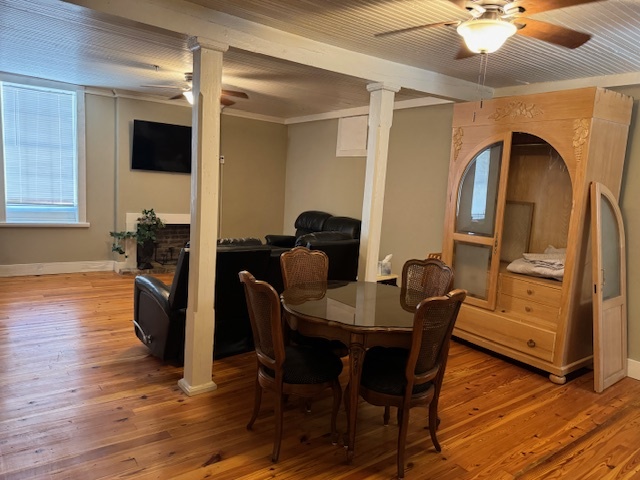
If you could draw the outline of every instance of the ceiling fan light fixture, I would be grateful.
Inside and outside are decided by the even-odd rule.
[[[469,50],[475,53],[492,53],[498,50],[505,42],[510,37],[516,33],[517,27],[513,24],[509,22],[497,19],[472,19],[462,23],[457,27],[457,31],[463,38]]]
[[[183,95],[187,100],[190,105],[193,105],[193,94],[191,90],[190,90],[183,92]]]

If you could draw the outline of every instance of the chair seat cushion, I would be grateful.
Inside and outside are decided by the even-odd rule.
[[[402,396],[407,385],[405,374],[406,365],[409,353],[408,349],[397,348],[373,347],[367,351],[364,361],[361,379],[361,385],[370,390],[386,394]],[[425,392],[432,386],[432,382],[428,382],[420,385],[415,385],[412,392],[414,395]]]
[[[341,357],[345,357],[349,354],[348,347],[343,343],[337,340],[329,340],[324,338],[318,337],[305,336],[294,330],[290,332],[290,341],[296,345],[307,346],[328,350]]]
[[[338,377],[342,371],[343,365],[339,357],[327,349],[302,346],[285,346],[285,361],[283,366],[284,374],[284,382],[294,384],[318,384],[328,382]],[[275,371],[265,368],[265,372],[274,378]]]

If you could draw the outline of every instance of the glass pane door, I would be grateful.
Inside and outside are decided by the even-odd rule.
[[[488,147],[476,155],[469,164],[461,180],[458,199],[456,222],[456,233],[464,233],[487,236],[493,236],[495,232],[495,220],[502,151],[502,142]]]
[[[455,241],[454,246],[455,270],[454,280],[455,288],[463,288],[467,290],[468,296],[484,300],[487,300],[489,295],[489,274],[491,263],[491,256],[492,248],[488,246],[468,244],[463,242]]]
[[[467,303],[478,305],[487,308],[495,308],[495,286],[497,282],[497,275],[490,274],[498,268],[499,262],[495,261],[498,246],[497,240],[499,205],[499,196],[504,194],[500,188],[503,167],[509,167],[502,162],[504,142],[497,142],[482,149],[471,159],[462,176],[458,187],[455,224],[453,238],[453,265],[455,273],[454,282],[456,288],[462,288],[468,291]]]
[[[594,388],[598,393],[627,375],[627,306],[625,281],[626,277],[625,238],[622,217],[615,196],[602,184],[595,182],[591,185],[591,212],[593,301],[594,369]]]

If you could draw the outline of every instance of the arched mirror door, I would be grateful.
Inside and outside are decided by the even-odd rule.
[[[592,216],[591,220],[592,252],[593,303],[594,321],[594,388],[598,393],[627,375],[627,303],[626,298],[625,247],[624,228],[620,211],[615,196],[603,185],[594,181],[591,185],[591,198]]]
[[[455,272],[455,287],[467,290],[467,302],[488,308],[494,308],[496,283],[490,272],[498,267],[496,254],[498,245],[500,217],[502,213],[500,197],[504,195],[504,188],[501,188],[501,177],[506,174],[503,170],[506,166],[503,157],[505,146],[504,141],[499,141],[481,149],[469,162],[462,176],[458,186],[456,212],[453,239],[453,265]]]

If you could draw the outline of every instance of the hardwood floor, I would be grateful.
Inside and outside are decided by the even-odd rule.
[[[353,464],[347,466],[344,448],[330,444],[329,417],[331,402],[329,393],[313,402],[312,413],[305,413],[297,399],[291,399],[285,411],[283,444],[279,463],[270,463],[273,435],[272,398],[266,393],[261,413],[252,432],[245,429],[252,408],[255,361],[253,352],[213,362],[212,371],[218,390],[189,398],[176,387],[182,370],[151,357],[132,332],[132,277],[106,273],[91,273],[26,277],[0,278],[0,479],[266,479],[389,479],[395,476],[397,425],[382,426],[382,409],[362,403],[359,412],[356,452]],[[591,479],[640,478],[640,382],[627,378],[600,394],[593,393],[591,372],[587,372],[562,386],[554,385],[543,375],[454,341],[441,396],[439,440],[443,448],[441,454],[434,451],[428,434],[425,409],[413,409],[407,443],[407,479]],[[342,410],[338,427],[344,431],[346,419]]]

